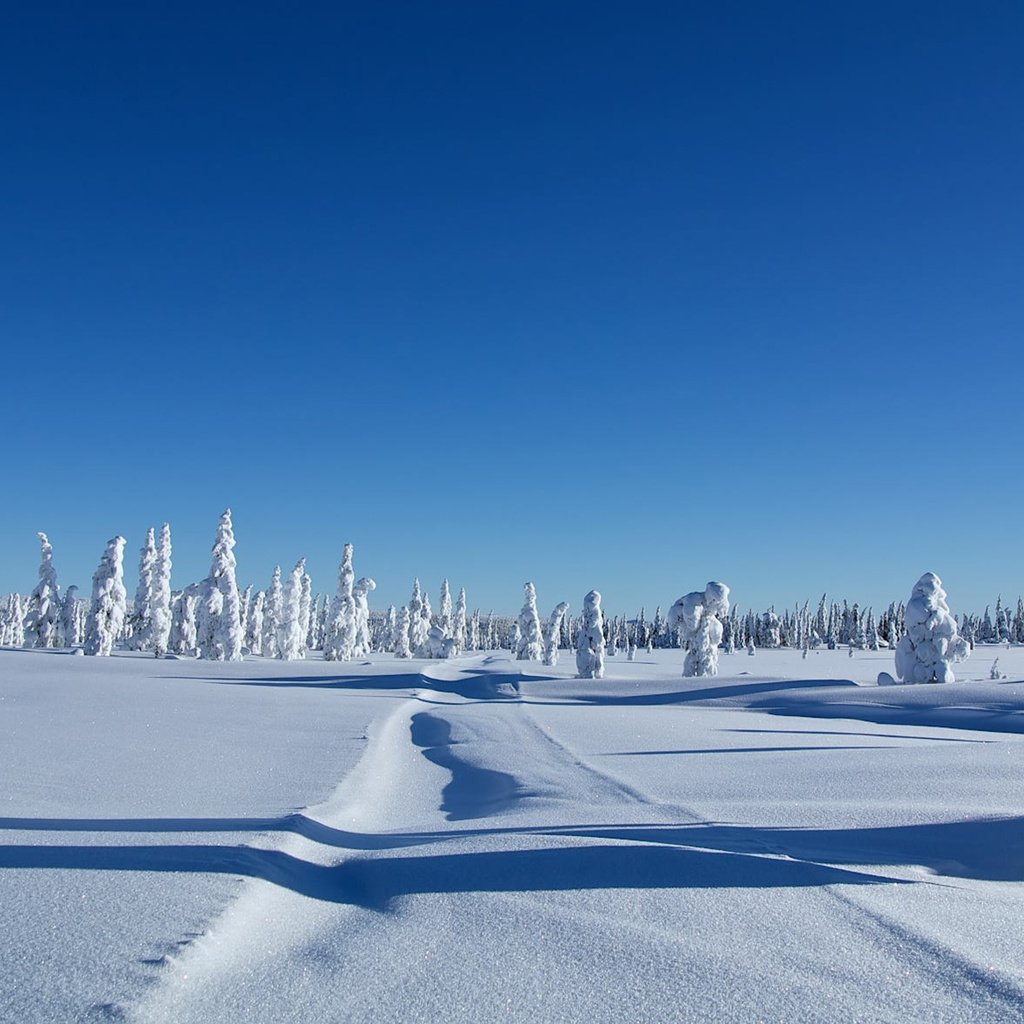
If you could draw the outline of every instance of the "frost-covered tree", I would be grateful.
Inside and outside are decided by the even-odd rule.
[[[172,624],[171,593],[172,545],[169,525],[165,522],[161,528],[152,574],[148,645],[156,657],[161,657],[168,652]]]
[[[60,623],[61,607],[56,571],[53,565],[52,548],[45,533],[39,532],[37,536],[40,542],[41,560],[38,583],[29,597],[23,620],[25,646],[40,648],[61,647]]]
[[[428,640],[430,623],[429,612],[424,615],[424,610],[427,605],[421,590],[419,579],[415,578],[413,586],[413,590],[407,608],[409,615],[409,646],[414,655],[420,657],[419,651],[425,649]]]
[[[20,595],[12,593],[8,595],[3,614],[0,618],[0,646],[15,647],[21,647],[24,641],[23,610]]]
[[[525,582],[524,587],[524,604],[518,616],[519,635],[516,651],[516,660],[540,661],[543,656],[544,644],[537,608],[536,590],[533,582]]]
[[[249,653],[260,656],[262,652],[264,617],[265,594],[262,590],[257,592],[251,603],[248,618],[245,639],[245,646]]]
[[[126,616],[126,592],[123,582],[123,558],[125,538],[118,536],[109,541],[105,552],[93,577],[92,597],[86,629],[85,654],[97,656],[109,656],[115,641],[121,630]]]
[[[544,641],[543,664],[547,666],[557,666],[561,628],[563,619],[569,607],[568,603],[562,602],[555,607],[550,616],[544,631]]]
[[[521,640],[521,633],[518,620],[513,620],[509,632],[508,646],[510,653],[515,654],[519,648]]]
[[[604,674],[604,623],[601,607],[601,594],[593,589],[584,597],[582,619],[576,643],[576,661],[578,678],[589,678],[602,679]]]
[[[411,658],[410,636],[411,628],[411,618],[409,606],[401,606],[398,611],[394,632],[392,637],[393,651],[396,658]]]
[[[139,575],[132,608],[129,618],[131,636],[128,646],[134,650],[147,650],[150,644],[151,636],[150,624],[153,587],[153,574],[157,553],[154,528],[150,527],[147,531],[140,553],[139,562]]]
[[[679,630],[680,639],[688,645],[683,670],[684,677],[716,676],[718,671],[718,650],[723,634],[722,619],[729,615],[729,587],[717,581],[710,581],[703,592],[692,592],[677,600],[670,609],[668,616],[669,627]]]
[[[941,581],[935,573],[927,572],[919,579],[906,606],[905,619],[907,632],[900,640],[895,650],[896,673],[905,683],[955,682],[952,664],[963,660],[969,655],[968,645],[958,634],[957,622],[950,613]]]
[[[372,648],[370,628],[370,615],[368,603],[368,594],[376,589],[376,583],[372,578],[364,577],[359,579],[353,588],[353,597],[355,609],[355,638],[353,656],[358,657],[364,657],[371,653]]]
[[[311,578],[309,574],[304,572],[301,578],[300,585],[299,620],[299,631],[301,635],[301,648],[304,656],[305,650],[309,649],[309,630],[312,611],[312,599]]]
[[[467,647],[467,612],[465,588],[460,588],[456,603],[451,635],[453,640],[456,654],[461,654]]]
[[[202,613],[199,631],[199,657],[214,660],[237,661],[242,659],[242,637],[240,599],[236,578],[236,562],[233,550],[235,544],[230,507],[221,515],[212,552],[211,571],[206,583],[201,607]]]
[[[274,567],[271,583],[266,593],[264,608],[262,642],[262,655],[266,658],[277,658],[279,654],[278,632],[282,614],[283,589],[281,582],[281,570],[279,565]]]
[[[450,591],[449,582],[446,577],[442,582],[441,586],[437,619],[437,624],[441,629],[445,637],[450,637],[452,633],[453,621],[452,601]]]
[[[298,660],[304,656],[304,640],[305,634],[300,623],[302,580],[305,569],[305,559],[300,559],[289,575],[283,587],[280,618],[277,631],[277,658],[285,660]]]
[[[191,584],[172,598],[172,620],[169,649],[172,653],[193,656],[197,654],[198,638],[198,611],[203,589],[200,584]]]
[[[357,611],[353,591],[355,576],[352,563],[353,545],[348,543],[343,546],[342,560],[339,566],[337,593],[332,601],[327,632],[324,643],[324,659],[331,661],[350,661],[355,655],[357,632]]]
[[[74,647],[79,645],[83,639],[82,622],[79,609],[80,602],[77,597],[78,587],[73,584],[66,589],[61,605],[61,633],[65,647]]]
[[[479,608],[478,608],[473,611],[470,621],[467,641],[469,650],[475,651],[480,649],[480,636],[481,624]]]

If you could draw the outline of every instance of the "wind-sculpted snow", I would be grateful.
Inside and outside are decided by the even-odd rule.
[[[983,718],[1020,721],[1024,707],[1024,650],[975,650],[973,672],[954,688],[872,686],[889,653],[760,651],[756,660],[724,653],[719,678],[680,682],[676,651],[610,660],[604,679],[572,679],[567,668],[525,666],[505,653],[442,660],[384,657],[346,662],[255,660],[231,663],[116,655],[101,661],[44,651],[0,651],[0,771],[8,798],[0,816],[0,893],[7,923],[0,1017],[21,1022],[119,1019],[160,1024],[223,1021],[665,1021],[1019,1021],[1024,1008],[1018,937],[1024,880],[1024,736],[979,725]],[[1007,681],[987,678],[996,654]]]

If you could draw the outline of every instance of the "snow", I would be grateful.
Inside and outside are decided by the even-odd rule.
[[[4,908],[0,1019],[15,1021],[560,1021],[1020,1021],[1024,1009],[1019,941],[1024,885],[1024,647],[979,646],[956,684],[878,687],[873,681],[893,664],[886,652],[759,650],[756,659],[723,653],[717,678],[679,679],[679,651],[638,652],[634,662],[611,658],[604,679],[572,679],[573,668],[512,661],[506,651],[432,661],[377,655],[364,662],[161,659],[118,651],[101,661],[47,650],[0,650],[0,903]],[[988,678],[996,657],[1006,681]]]

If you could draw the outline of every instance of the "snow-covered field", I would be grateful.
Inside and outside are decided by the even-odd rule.
[[[121,655],[99,660],[45,651],[0,651],[0,1020],[13,1022],[550,1021],[1021,1021],[1024,1013],[1024,649],[978,648],[955,684],[879,687],[873,681],[893,664],[886,653],[762,651],[723,657],[719,679],[683,680],[679,650],[608,660],[605,680],[575,681],[570,655],[554,670],[493,655],[427,663],[376,656],[371,663],[204,662]],[[1007,681],[987,678],[995,656]]]

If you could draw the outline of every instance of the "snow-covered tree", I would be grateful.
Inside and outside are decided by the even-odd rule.
[[[533,582],[526,582],[524,586],[524,604],[518,616],[519,636],[516,651],[516,660],[540,661],[543,656],[544,644],[537,608],[536,590]]]
[[[13,593],[8,595],[3,614],[0,618],[0,646],[18,647],[22,646],[24,639],[23,615],[22,602],[19,594]]]
[[[262,590],[257,592],[251,603],[248,618],[245,638],[245,646],[250,654],[261,655],[262,650],[264,619],[265,594]]]
[[[589,678],[602,679],[604,674],[604,623],[601,607],[601,594],[593,589],[584,597],[582,620],[576,643],[576,659],[578,678]]]
[[[24,645],[37,648],[61,647],[60,622],[61,605],[57,577],[52,558],[52,548],[45,533],[39,531],[37,535],[41,549],[41,560],[38,583],[29,597],[23,620]]]
[[[957,622],[950,613],[941,581],[936,574],[929,572],[922,576],[914,587],[906,608],[905,617],[907,632],[900,640],[895,651],[896,673],[905,683],[954,682],[953,663],[964,660],[969,654],[968,644],[958,635]]]
[[[312,611],[312,599],[311,578],[308,573],[303,572],[300,583],[299,622],[299,631],[301,635],[300,645],[304,656],[304,652],[309,649],[308,641],[309,637],[309,630]]]
[[[281,614],[277,632],[277,658],[285,660],[297,660],[304,656],[304,642],[305,635],[300,623],[302,580],[305,569],[305,559],[300,559],[289,575],[283,587],[281,606]]]
[[[467,641],[469,651],[475,651],[480,649],[480,639],[481,621],[478,607],[473,613],[470,620]]]
[[[180,593],[172,597],[172,622],[168,651],[177,654],[194,656],[197,652],[198,638],[198,608],[202,593],[202,586],[198,584],[191,584]]]
[[[151,637],[150,621],[153,586],[153,573],[157,554],[154,528],[150,527],[147,531],[143,545],[140,550],[138,582],[129,621],[131,635],[128,646],[134,650],[148,650]]]
[[[109,656],[114,643],[122,628],[126,613],[126,592],[123,582],[123,558],[125,538],[118,536],[109,541],[105,552],[93,577],[92,597],[86,629],[85,654],[97,656]]]
[[[372,578],[364,577],[359,579],[353,588],[353,597],[355,609],[355,638],[353,656],[358,657],[364,657],[371,653],[370,615],[368,603],[368,594],[376,589],[376,583]]]
[[[718,650],[723,634],[722,619],[729,614],[729,588],[720,582],[710,581],[703,592],[692,592],[677,600],[670,609],[668,616],[669,627],[679,630],[680,639],[689,645],[684,661],[683,676],[688,677],[716,676],[718,671]]]
[[[61,605],[61,633],[65,647],[74,647],[79,645],[84,638],[77,594],[78,590],[77,585],[71,585],[66,590]]]
[[[409,647],[416,657],[422,656],[418,653],[426,647],[429,635],[429,613],[425,615],[424,610],[426,606],[418,578],[415,578],[413,586],[413,590],[407,608],[409,615]]]
[[[148,646],[157,658],[168,653],[172,623],[171,598],[171,588],[172,550],[169,524],[164,523],[161,528],[159,541],[153,566],[150,605]]]
[[[332,601],[327,632],[324,643],[324,659],[330,661],[350,661],[355,655],[357,632],[357,611],[353,591],[355,576],[352,564],[353,545],[348,543],[343,546],[342,560],[339,566],[337,593]]]
[[[207,579],[201,607],[202,614],[199,631],[199,657],[214,660],[237,661],[242,659],[242,638],[240,600],[235,573],[236,562],[233,550],[235,544],[230,507],[221,515],[212,552],[211,571]]]
[[[393,651],[396,658],[411,658],[410,636],[411,628],[411,618],[409,606],[401,606],[398,610],[394,632],[392,637]]]
[[[550,616],[544,631],[544,641],[543,664],[547,666],[557,666],[561,628],[563,619],[569,607],[568,603],[562,602],[555,607]]]
[[[452,636],[452,601],[450,591],[449,582],[446,577],[442,582],[441,586],[437,619],[437,624],[441,629],[445,637]]]
[[[451,636],[454,642],[455,654],[461,654],[467,647],[467,618],[466,595],[464,588],[460,588],[456,603]]]
[[[262,655],[266,658],[277,658],[279,654],[278,632],[282,614],[283,589],[281,582],[281,571],[280,566],[275,566],[270,586],[267,590],[264,605],[262,644]]]

